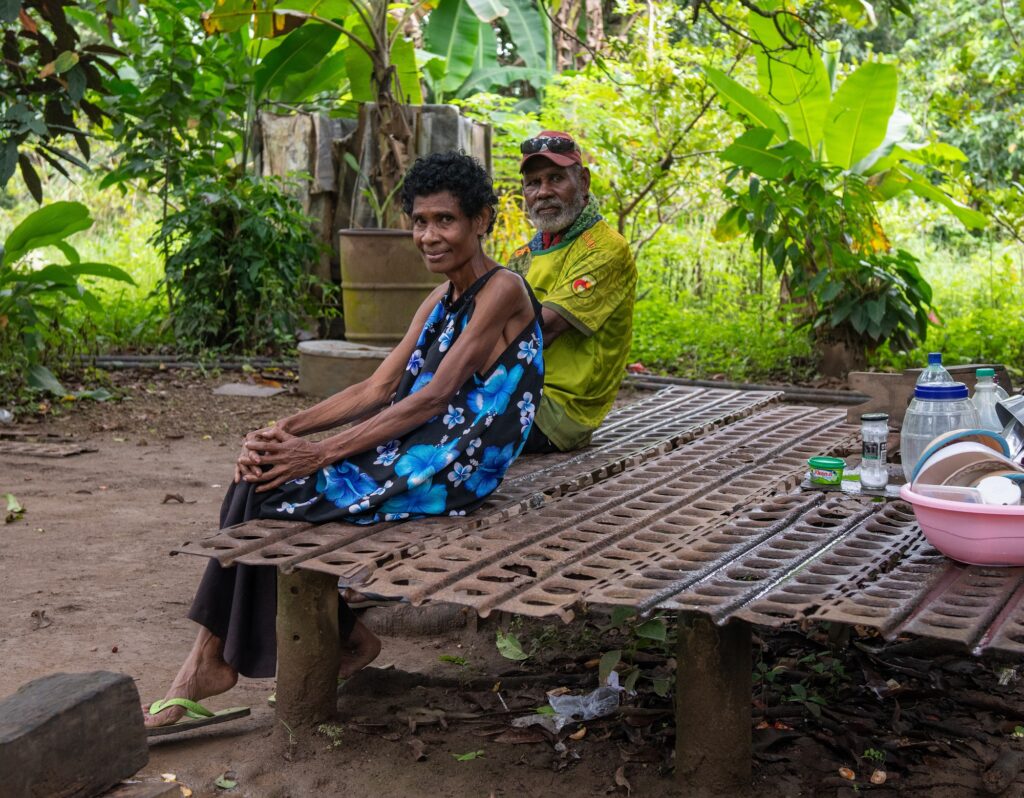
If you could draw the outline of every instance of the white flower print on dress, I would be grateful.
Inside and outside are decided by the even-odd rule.
[[[456,462],[448,475],[448,480],[452,481],[456,487],[460,486],[463,482],[469,478],[473,470],[473,465],[466,465]]]
[[[452,339],[454,336],[454,322],[450,321],[448,325],[438,339],[439,347],[439,351],[443,352],[447,351],[451,344]]]
[[[376,449],[378,456],[374,461],[375,464],[389,466],[397,459],[399,448],[402,442],[398,439],[395,439],[382,446],[378,446]]]
[[[472,456],[476,450],[482,445],[482,441],[479,437],[470,441],[465,453],[469,456]]]
[[[444,415],[443,422],[447,425],[448,429],[452,429],[456,426],[465,422],[464,412],[464,408],[460,407],[457,408],[452,405],[448,405],[448,413]]]
[[[317,495],[304,502],[298,503],[290,503],[286,501],[282,502],[281,506],[276,511],[292,515],[296,509],[309,506],[315,503],[319,500],[320,496]]]
[[[519,351],[517,355],[517,359],[524,359],[528,365],[532,363],[534,359],[537,355],[539,350],[537,336],[531,335],[530,341],[521,341],[519,344]]]
[[[520,409],[520,422],[523,427],[529,426],[533,421],[537,409],[532,401],[533,397],[531,392],[525,392],[521,401],[516,404]]]
[[[414,375],[418,374],[424,363],[423,355],[421,350],[417,349],[410,357],[406,370],[410,372]]]

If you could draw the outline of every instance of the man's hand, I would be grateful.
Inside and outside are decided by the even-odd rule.
[[[248,452],[247,463],[256,468],[255,473],[250,472],[242,475],[242,479],[251,483],[260,483],[255,492],[265,492],[298,477],[306,476],[315,473],[323,464],[323,448],[320,443],[311,442],[308,439],[292,436],[276,427],[268,430],[266,435],[246,441],[244,447]],[[243,463],[240,456],[239,467]],[[267,467],[261,472],[260,467]]]

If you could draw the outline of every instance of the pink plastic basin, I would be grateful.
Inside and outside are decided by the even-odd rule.
[[[968,564],[988,566],[1024,566],[1024,506],[996,506],[965,503],[927,497],[913,491],[905,484],[900,491],[901,497],[913,506],[917,519],[926,538],[933,546],[948,557]]]

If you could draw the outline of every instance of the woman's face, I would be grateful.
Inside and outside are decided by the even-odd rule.
[[[419,196],[414,199],[411,217],[413,225],[413,239],[431,272],[447,275],[464,266],[475,256],[480,253],[480,238],[487,230],[486,210],[479,216],[469,217],[464,214],[456,197],[449,192],[445,191],[425,196]]]

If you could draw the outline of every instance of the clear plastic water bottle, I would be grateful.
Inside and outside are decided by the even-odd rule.
[[[942,365],[942,354],[938,352],[934,352],[928,354],[928,365],[922,372],[917,381],[916,385],[952,384],[954,381],[951,375]]]
[[[1009,396],[994,382],[994,368],[981,368],[976,371],[977,380],[972,402],[978,412],[980,427],[997,432],[1002,432],[1003,428],[996,411],[996,404],[999,399],[1004,399]]]
[[[985,382],[986,384],[990,383],[994,386],[997,399],[1004,399],[1008,398],[1008,393],[997,383],[995,375],[995,369],[991,368],[980,368],[976,370],[976,387]]]
[[[945,433],[959,429],[977,429],[980,424],[978,413],[968,396],[968,388],[962,383],[953,382],[949,384],[932,384],[918,385],[915,390],[915,397],[911,402],[906,413],[901,434],[902,465],[905,477],[910,482],[915,468],[924,452],[935,438]]]

